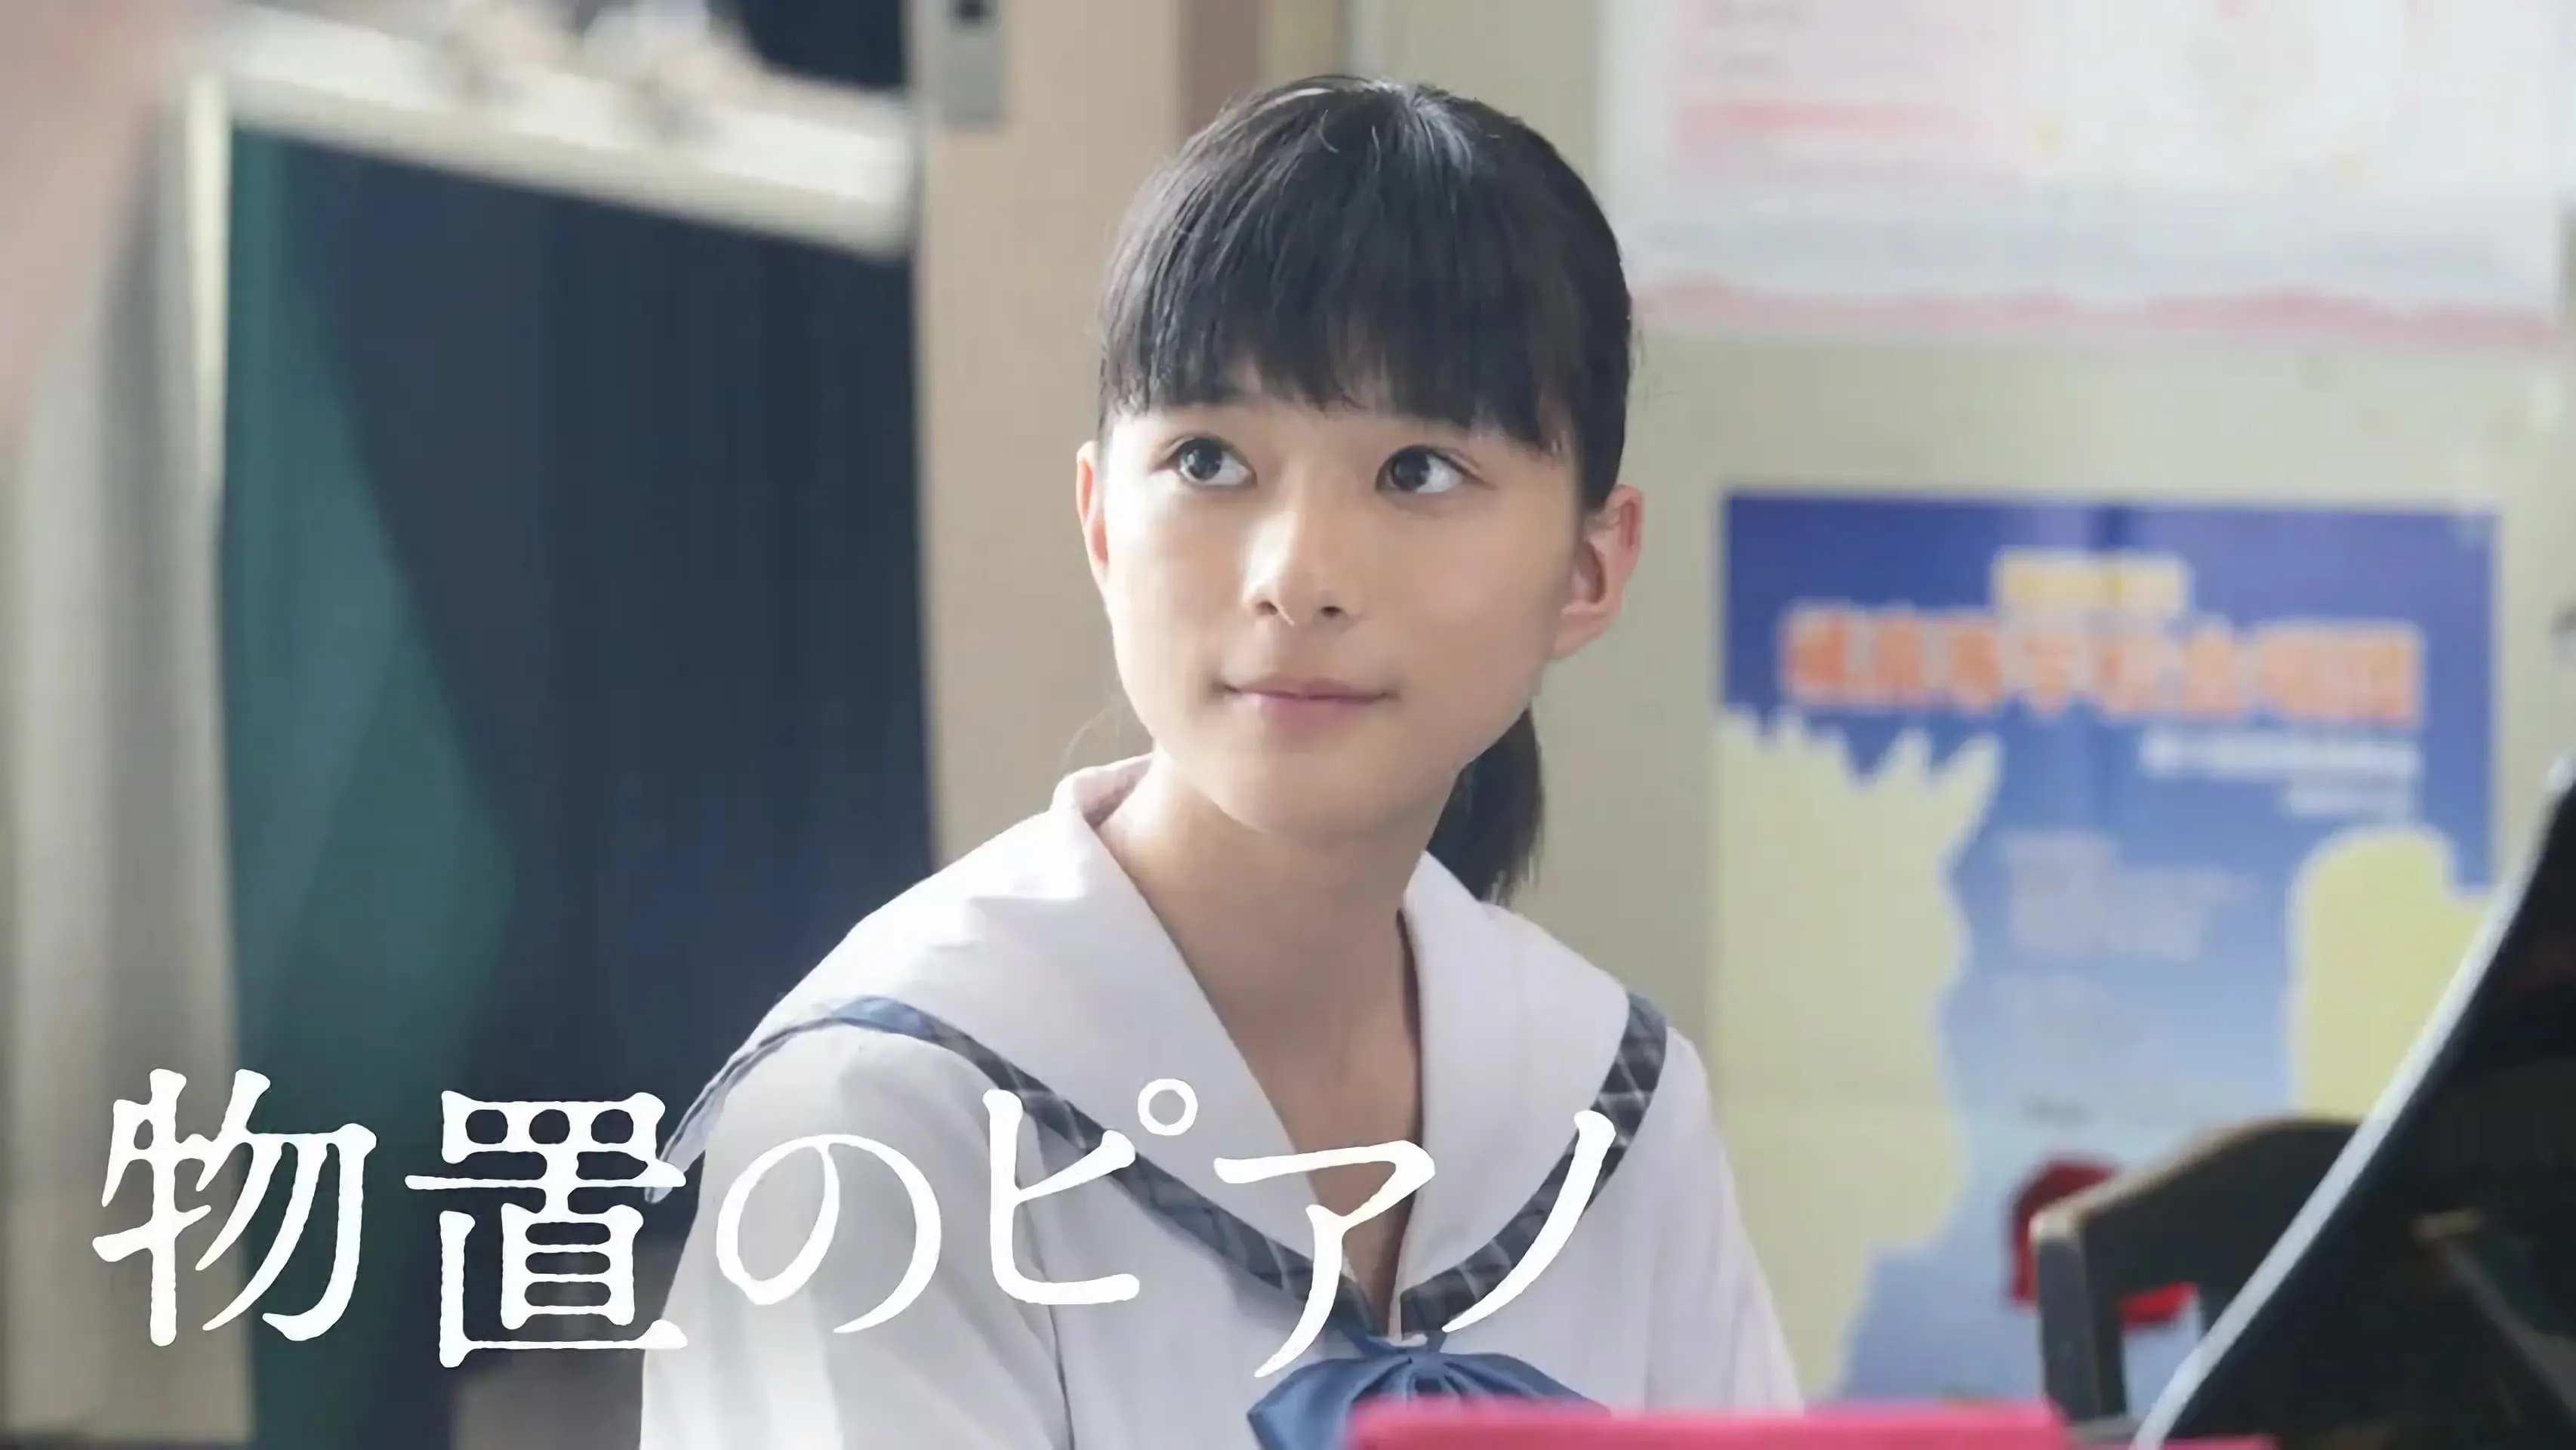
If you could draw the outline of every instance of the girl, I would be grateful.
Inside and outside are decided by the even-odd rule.
[[[742,1446],[1338,1450],[1349,1411],[1374,1397],[1438,1393],[1577,1397],[1617,1407],[1781,1408],[1796,1394],[1770,1300],[1741,1228],[1697,1052],[1650,1007],[1500,903],[1528,870],[1540,822],[1540,761],[1529,708],[1543,671],[1612,623],[1638,550],[1640,499],[1618,483],[1633,341],[1616,241],[1582,182],[1541,137],[1490,108],[1424,87],[1328,78],[1244,103],[1197,136],[1145,191],[1117,248],[1105,297],[1099,428],[1076,458],[1076,507],[1127,697],[1155,744],[1148,757],[1070,777],[1051,805],[868,918],[769,1019],[683,1122],[670,1158],[708,1157],[702,1207],[669,1304],[691,1347],[647,1356],[646,1450]]]

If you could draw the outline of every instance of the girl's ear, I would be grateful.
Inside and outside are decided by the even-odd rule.
[[[1641,548],[1643,499],[1636,489],[1623,485],[1614,488],[1602,505],[1585,518],[1576,546],[1568,597],[1560,618],[1553,654],[1560,659],[1576,653],[1606,631],[1619,615]]]
[[[1078,449],[1076,457],[1076,507],[1090,565],[1097,587],[1105,588],[1108,553],[1104,500],[1099,467],[1099,444],[1088,440]]]

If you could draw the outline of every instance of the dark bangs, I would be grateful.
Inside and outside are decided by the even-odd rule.
[[[1248,389],[1316,407],[1368,407],[1472,429],[1493,429],[1543,451],[1571,451],[1587,505],[1601,502],[1619,475],[1632,356],[1631,304],[1613,235],[1584,184],[1542,137],[1488,107],[1428,87],[1330,77],[1295,84],[1239,105],[1200,134],[1149,184],[1119,239],[1102,308],[1101,417],[1239,400]]]

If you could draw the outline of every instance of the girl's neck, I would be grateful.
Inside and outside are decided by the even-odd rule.
[[[1400,912],[1433,822],[1398,823],[1366,839],[1296,840],[1249,830],[1190,787],[1158,755],[1099,825],[1101,839],[1158,915],[1226,1029],[1249,1060],[1294,1061],[1306,1071],[1329,1071],[1342,1059],[1371,1053],[1391,1027],[1405,1031],[1410,1014],[1408,958]]]

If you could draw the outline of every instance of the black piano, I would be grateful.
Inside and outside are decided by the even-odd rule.
[[[2544,831],[2524,874],[2498,896],[2483,937],[2376,1110],[2360,1124],[2292,1119],[2244,1124],[2051,1208],[2032,1227],[2045,1385],[2085,1442],[2156,1447],[2198,1437],[2267,1436],[2279,1450],[2576,1450],[2576,792],[2576,766],[2562,766],[2552,780]],[[2121,1302],[2139,1293],[2185,1282],[2196,1287],[2208,1331],[2179,1374],[2138,1414],[2122,1383]]]

